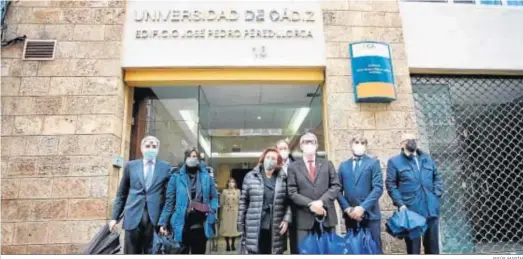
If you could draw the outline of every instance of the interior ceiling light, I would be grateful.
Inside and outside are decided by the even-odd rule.
[[[260,120],[261,120],[261,116],[258,116],[257,119]]]

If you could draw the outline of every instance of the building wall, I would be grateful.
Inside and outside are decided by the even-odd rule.
[[[118,180],[118,172],[110,164],[113,155],[128,150],[129,124],[125,123],[126,132],[122,138],[122,127],[126,90],[121,80],[120,49],[125,3],[114,1],[90,2],[49,1],[45,2],[24,1],[15,3],[8,14],[8,36],[27,34],[29,38],[58,40],[57,59],[53,61],[21,61],[22,44],[18,44],[2,50],[2,253],[78,253],[108,217]],[[368,2],[341,0],[323,1],[327,59],[325,92],[326,117],[329,157],[337,166],[351,155],[349,140],[353,135],[362,134],[369,139],[370,152],[379,158],[384,169],[388,158],[399,152],[399,138],[402,132],[417,132],[401,21],[397,2],[393,0]],[[384,41],[391,44],[397,86],[398,100],[390,104],[355,104],[353,98],[350,63],[348,55],[348,43],[362,40]],[[382,233],[385,253],[404,253],[404,244]],[[381,200],[384,218],[388,218],[394,209],[385,190]]]
[[[400,6],[401,16],[404,25],[405,43],[407,47],[408,62],[410,69],[480,70],[486,70],[497,71],[501,70],[516,71],[523,71],[523,33],[521,26],[523,22],[523,8],[519,7],[450,4],[401,2]]]
[[[383,171],[385,173],[386,164],[389,157],[398,153],[401,134],[405,132],[417,132],[415,118],[412,91],[406,57],[402,26],[397,1],[324,1],[324,26],[326,38],[326,47],[327,61],[325,90],[326,96],[327,116],[324,120],[328,125],[329,157],[337,168],[341,162],[349,158],[352,154],[349,142],[352,136],[360,134],[368,138],[370,153],[377,156],[380,160]],[[383,41],[391,44],[395,79],[397,83],[397,101],[387,104],[355,104],[352,85],[350,61],[348,55],[348,43],[363,40]],[[385,253],[404,253],[405,243],[394,239],[389,235],[383,232],[382,237]],[[380,203],[384,220],[391,216],[394,207],[385,189]],[[385,231],[384,224],[381,230]]]
[[[48,254],[79,253],[108,217],[118,178],[118,171],[111,166],[112,155],[120,154],[124,103],[124,88],[121,77],[120,58],[121,33],[124,16],[124,2],[118,1],[75,2],[63,1],[14,1],[7,15],[8,30],[7,38],[24,35],[31,39],[58,39],[56,59],[52,61],[25,61],[21,59],[23,44],[19,43],[2,49],[1,128],[2,137],[1,164],[1,203],[2,207],[1,216],[2,254]]]

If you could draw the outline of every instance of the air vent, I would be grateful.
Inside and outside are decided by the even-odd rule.
[[[25,60],[54,60],[55,54],[56,44],[56,40],[26,40],[24,45],[23,58]]]
[[[241,148],[237,147],[233,147],[232,150],[232,152],[241,152]]]

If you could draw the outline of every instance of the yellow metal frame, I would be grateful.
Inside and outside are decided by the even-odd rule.
[[[188,86],[211,85],[227,85],[258,84],[321,84],[325,81],[324,68],[178,68],[176,69],[126,69],[124,79],[127,85],[135,87],[168,86]]]

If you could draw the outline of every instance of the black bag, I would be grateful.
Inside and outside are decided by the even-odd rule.
[[[180,254],[182,251],[182,245],[178,242],[173,239],[172,235],[162,236],[158,235],[155,231],[154,235],[153,246],[153,254]]]

